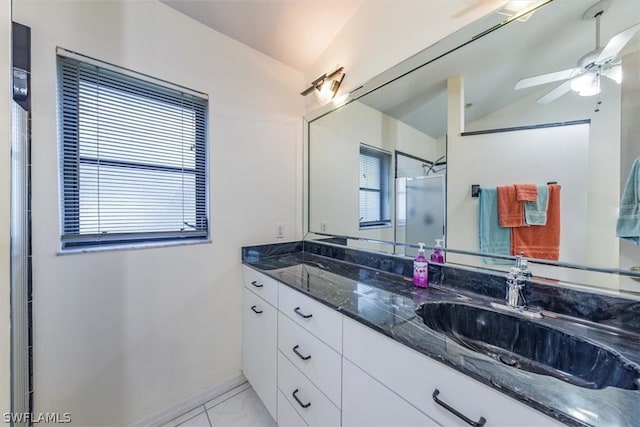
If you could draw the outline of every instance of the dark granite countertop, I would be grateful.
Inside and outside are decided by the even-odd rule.
[[[244,257],[243,263],[376,330],[385,335],[457,370],[568,425],[587,426],[640,426],[640,391],[608,387],[600,389],[583,388],[552,377],[509,367],[488,356],[468,349],[426,326],[421,317],[416,314],[416,309],[425,302],[452,302],[464,304],[487,305],[496,300],[489,297],[459,292],[457,288],[430,285],[428,289],[415,288],[409,278],[356,264],[301,251],[289,253],[272,252],[266,257]],[[636,335],[613,334],[585,324],[574,324],[561,319],[547,317],[535,321],[602,343],[634,364],[640,366],[640,346]]]

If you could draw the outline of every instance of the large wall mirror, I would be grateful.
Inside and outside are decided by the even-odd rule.
[[[311,232],[364,238],[355,245],[410,256],[416,253],[412,246],[375,244],[375,240],[414,244],[421,241],[432,247],[435,239],[444,239],[447,248],[479,252],[479,198],[472,196],[472,185],[488,188],[519,183],[532,183],[543,186],[552,181],[560,184],[560,263],[627,270],[640,264],[640,247],[615,235],[621,195],[635,160],[640,157],[640,31],[622,32],[640,23],[640,4],[635,0],[553,0],[535,10],[526,20],[514,20],[506,24],[504,16],[494,12],[385,73],[387,81],[379,87],[320,117],[310,120],[308,134],[308,227]],[[640,282],[623,275],[595,275],[578,269],[565,270],[558,278],[555,269],[540,266],[539,275],[606,288],[640,293]],[[603,66],[584,69],[580,60],[596,49],[598,44],[616,55]],[[485,258],[450,252],[446,262],[488,267]],[[526,87],[515,89],[518,81],[535,76],[545,76],[524,82]]]

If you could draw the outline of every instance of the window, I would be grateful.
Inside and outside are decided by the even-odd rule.
[[[206,124],[207,100],[164,82],[156,82],[90,59],[86,61],[71,56],[58,56],[58,100],[61,185],[61,240],[63,249],[67,248],[163,241],[204,240],[208,238],[206,159]]]
[[[390,183],[391,155],[384,151],[365,145],[360,145],[360,187],[359,192],[360,228],[376,226],[387,226],[391,224],[391,210]]]

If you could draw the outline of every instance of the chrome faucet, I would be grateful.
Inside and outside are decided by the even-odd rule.
[[[522,309],[526,307],[526,302],[522,291],[527,281],[533,274],[527,269],[528,264],[527,260],[522,257],[522,255],[518,255],[516,258],[516,265],[510,269],[506,276],[506,302],[509,307]]]

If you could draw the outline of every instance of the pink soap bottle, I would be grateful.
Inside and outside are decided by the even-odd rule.
[[[435,285],[442,285],[444,278],[444,270],[443,266],[444,262],[444,255],[442,251],[442,239],[436,239],[436,244],[432,251],[430,256],[430,260],[428,268],[428,278],[429,282]]]
[[[413,263],[414,270],[413,281],[414,285],[418,287],[427,288],[429,283],[428,278],[428,263],[425,254],[424,248],[425,244],[423,243],[418,243],[419,247],[418,253]]]

